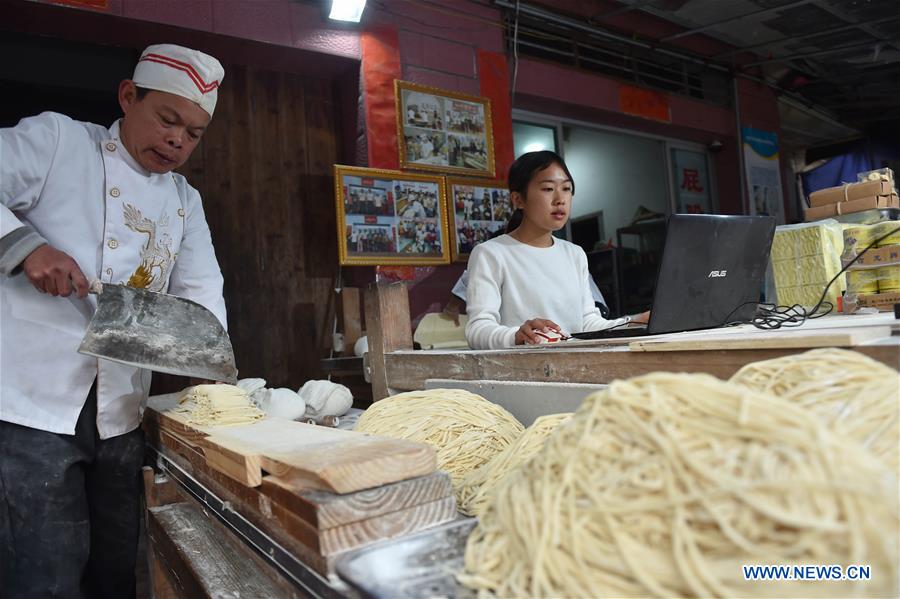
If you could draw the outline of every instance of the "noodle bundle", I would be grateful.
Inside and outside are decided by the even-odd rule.
[[[829,348],[814,350],[791,356],[748,364],[732,377],[730,381],[758,391],[766,392],[788,400],[815,413],[831,430],[857,441],[883,460],[896,472],[900,467],[900,375],[895,370],[856,351]]]
[[[455,491],[464,476],[487,462],[513,442],[523,432],[523,427],[508,411],[478,395],[460,389],[434,389],[397,394],[376,402],[363,413],[355,427],[356,431],[428,443],[436,448],[438,468],[449,472]]]
[[[571,417],[572,413],[562,413],[539,417],[511,444],[484,465],[468,475],[462,480],[458,494],[459,503],[458,510],[468,515],[477,515],[481,513],[494,489],[502,479],[520,465],[526,462],[540,450],[548,436],[561,424]]]
[[[587,398],[569,422],[552,434],[526,467],[517,469],[497,487],[468,542],[461,582],[483,593],[506,597],[687,596],[898,596],[898,488],[896,475],[854,442],[830,432],[816,416],[790,402],[701,375],[656,373],[620,382]],[[872,580],[746,581],[742,565],[869,565]]]
[[[252,404],[248,394],[242,389],[234,385],[220,384],[205,384],[187,388],[179,401],[179,406],[175,411],[187,414],[189,423],[201,426],[218,426],[248,424],[264,418],[264,413]]]

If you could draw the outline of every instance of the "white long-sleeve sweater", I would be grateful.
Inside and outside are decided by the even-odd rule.
[[[595,306],[588,285],[587,259],[583,249],[569,242],[555,237],[553,246],[540,248],[521,243],[508,235],[502,235],[475,247],[468,261],[469,277],[467,307],[469,319],[466,329],[466,338],[472,349],[496,349],[514,346],[516,332],[523,323],[534,318],[544,318],[554,321],[566,333],[606,329],[626,323],[626,319],[605,320]]]

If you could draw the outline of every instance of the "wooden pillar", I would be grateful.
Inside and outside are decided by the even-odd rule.
[[[147,548],[146,546],[149,575],[150,596],[154,599],[177,599],[179,595],[171,583],[157,556],[155,544],[151,540],[149,532],[149,509],[178,502],[183,500],[173,482],[162,476],[157,476],[153,468],[145,465],[142,469],[142,475],[144,486],[144,512]]]
[[[368,339],[368,366],[374,402],[391,395],[385,365],[385,354],[397,350],[412,350],[413,346],[408,291],[405,282],[392,284],[372,284],[366,289],[365,302],[366,327]]]
[[[345,348],[343,355],[350,356],[354,356],[354,345],[361,335],[362,327],[360,305],[360,289],[355,287],[343,287],[341,291],[344,344]]]

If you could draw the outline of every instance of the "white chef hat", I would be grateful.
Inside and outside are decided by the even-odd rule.
[[[212,117],[217,99],[217,90],[224,76],[224,69],[219,61],[213,57],[201,52],[172,44],[150,45],[144,50],[134,71],[133,82],[139,87],[172,93],[186,98],[196,103]]]

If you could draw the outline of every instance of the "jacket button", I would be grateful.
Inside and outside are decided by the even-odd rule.
[[[184,217],[185,213],[184,209],[183,208],[179,208],[177,211],[177,212],[180,217]]]
[[[117,147],[115,143],[110,142],[106,144],[106,149],[111,152],[115,151]]]
[[[120,195],[120,190],[116,187],[112,187],[109,192],[112,197],[117,199]]]
[[[119,244],[117,240],[115,239],[110,239],[108,242],[108,247],[111,249],[115,249],[117,248]]]

